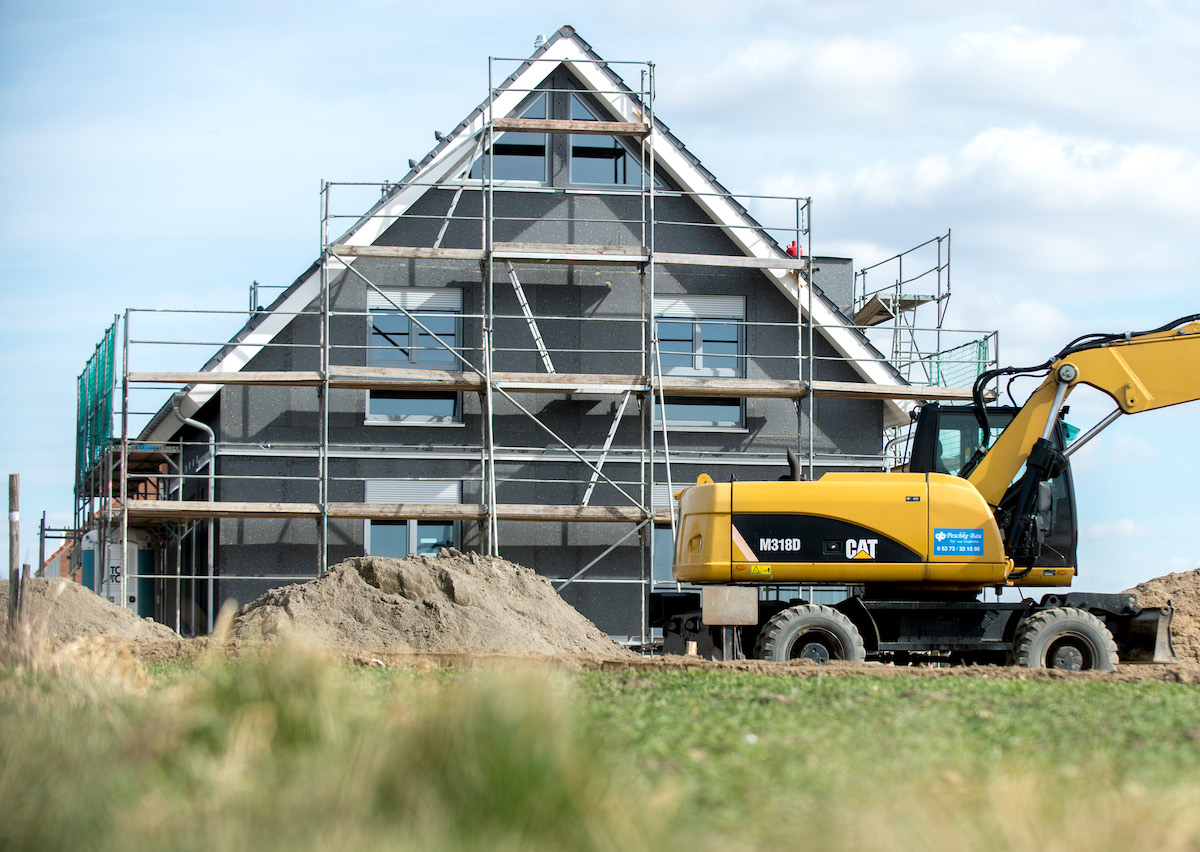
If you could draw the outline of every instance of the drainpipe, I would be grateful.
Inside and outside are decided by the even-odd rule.
[[[180,410],[180,404],[186,394],[182,390],[172,395],[172,409],[174,416],[184,424],[199,429],[208,434],[209,450],[207,493],[208,500],[215,502],[215,434],[213,429],[203,422],[184,416]],[[214,609],[214,520],[209,518],[207,524],[207,570],[208,606],[208,631],[210,635],[213,631],[215,614]]]

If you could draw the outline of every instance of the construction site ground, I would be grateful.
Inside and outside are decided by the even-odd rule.
[[[1165,575],[1133,588],[1143,605],[1174,605],[1172,636],[1180,665],[1120,665],[1116,671],[1073,673],[994,666],[941,667],[797,661],[785,664],[751,660],[715,662],[694,657],[638,655],[611,640],[558,596],[549,582],[528,569],[499,558],[445,551],[438,557],[395,559],[368,556],[344,561],[313,581],[281,587],[222,617],[213,638],[181,639],[169,628],[114,605],[78,585],[60,580],[32,580],[29,584],[26,627],[32,638],[52,644],[80,642],[120,646],[145,662],[188,661],[213,652],[237,658],[260,647],[285,640],[316,646],[349,663],[385,667],[446,668],[582,669],[640,671],[725,670],[813,677],[846,676],[1044,680],[1071,678],[1119,682],[1152,681],[1200,683],[1200,570]],[[7,604],[8,582],[0,582],[0,607]]]

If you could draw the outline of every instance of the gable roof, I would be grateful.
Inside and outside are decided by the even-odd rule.
[[[370,246],[433,186],[454,178],[478,156],[478,145],[491,119],[515,117],[524,99],[560,67],[565,67],[619,121],[644,124],[651,120],[638,96],[570,26],[563,26],[500,84],[491,95],[448,134],[337,242],[349,246]],[[654,115],[650,136],[655,168],[663,172],[707,214],[746,257],[790,260],[782,249],[667,127]],[[806,315],[810,304],[817,330],[866,382],[883,385],[906,385],[896,370],[818,287],[809,285],[803,276],[782,268],[762,268],[763,274]],[[321,265],[324,261],[331,276],[343,272],[355,257],[319,259],[264,311],[256,316],[204,366],[204,371],[236,372],[241,370],[300,313],[320,295]],[[142,440],[163,441],[180,428],[166,405],[143,431]],[[179,406],[184,416],[191,416],[221,389],[218,384],[195,384]],[[889,401],[885,405],[885,426],[909,420],[901,407]]]

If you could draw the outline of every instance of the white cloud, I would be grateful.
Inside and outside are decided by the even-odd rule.
[[[847,37],[819,44],[811,56],[801,55],[800,60],[813,71],[813,78],[827,86],[870,92],[876,97],[893,92],[910,79],[919,62],[908,46],[887,41],[870,41],[854,37]]]
[[[1022,26],[1010,26],[997,31],[987,32],[965,32],[953,35],[947,46],[947,59],[951,65],[988,68],[993,74],[1002,75],[1036,76],[1059,71],[1072,58],[1077,57],[1085,44],[1081,37],[1041,32]]]
[[[1076,335],[1077,324],[1072,316],[1060,308],[1041,299],[1017,296],[1001,291],[973,288],[959,291],[955,294],[951,327],[965,322],[985,320],[987,327],[1001,329],[999,340],[1001,362],[1005,365],[1029,366],[1041,363],[1053,355],[1069,340]],[[1032,386],[1026,385],[1026,390],[1032,390]]]
[[[1164,217],[1200,217],[1200,156],[1190,150],[1151,144],[1122,145],[1106,140],[1051,132],[1034,124],[1021,128],[995,127],[979,132],[957,151],[931,154],[908,162],[879,161],[860,168],[834,188],[837,193],[856,196],[865,203],[884,205],[942,205],[966,198],[977,204],[992,199],[1006,199],[1045,210],[1059,211],[1104,207],[1114,223],[1120,215],[1128,216],[1132,207]]]
[[[1140,468],[1146,465],[1156,466],[1161,459],[1158,449],[1154,443],[1138,435],[1118,432],[1109,439],[1109,445],[1106,449],[1105,455],[1106,461],[1115,466],[1131,466]]]
[[[906,93],[920,64],[910,46],[887,40],[868,40],[857,37],[838,37],[826,40],[803,37],[758,39],[726,54],[722,60],[704,62],[694,57],[684,60],[687,66],[683,72],[668,72],[659,88],[677,111],[703,107],[710,121],[714,112],[754,115],[776,129],[811,120],[820,110],[825,113],[890,114],[904,107],[910,99]]]
[[[1141,522],[1132,518],[1123,518],[1111,522],[1095,524],[1082,530],[1081,537],[1085,539],[1102,541],[1131,540],[1142,538],[1147,535],[1147,531]]]

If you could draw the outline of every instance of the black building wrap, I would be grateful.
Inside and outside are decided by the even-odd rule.
[[[732,519],[735,535],[740,534],[759,562],[845,562],[864,559],[877,562],[906,563],[923,562],[922,557],[904,545],[869,528],[842,520],[812,515],[792,514],[733,514]]]

